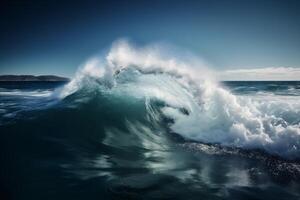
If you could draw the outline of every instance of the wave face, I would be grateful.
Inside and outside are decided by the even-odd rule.
[[[137,112],[145,105],[145,113],[134,120],[148,119],[148,123],[160,123],[161,118],[170,120],[166,126],[172,133],[177,134],[188,140],[212,144],[219,144],[226,147],[236,147],[246,149],[258,149],[288,159],[298,159],[300,155],[300,105],[298,93],[277,94],[273,92],[250,92],[246,94],[234,94],[221,84],[215,81],[208,70],[204,68],[202,63],[198,61],[188,62],[169,57],[163,57],[161,50],[152,46],[142,48],[136,48],[123,41],[116,42],[104,58],[93,58],[77,73],[75,78],[60,92],[60,98],[67,99],[72,98],[74,105],[94,100],[100,96],[108,101],[118,101],[120,109],[124,106],[131,105],[131,109],[125,112]],[[104,99],[98,99],[100,104]],[[236,91],[242,89],[236,87]],[[110,106],[105,109],[112,109]]]

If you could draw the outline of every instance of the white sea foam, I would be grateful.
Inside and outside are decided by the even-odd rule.
[[[23,91],[18,89],[8,90],[1,89],[0,91],[0,95],[5,96],[20,96],[25,97],[23,96],[34,97],[47,97],[51,96],[52,92],[53,91],[47,90],[39,90],[27,91]]]
[[[191,62],[172,57],[165,57],[160,48],[149,46],[143,48],[133,47],[123,40],[114,44],[104,59],[93,58],[78,72],[76,76],[63,90],[61,94],[62,97],[68,96],[84,86],[96,83],[106,87],[113,92],[122,92],[122,94],[143,98],[150,98],[162,100],[168,105],[162,109],[163,114],[175,120],[170,129],[186,138],[207,143],[218,143],[225,146],[239,147],[250,149],[256,148],[288,158],[300,158],[300,103],[293,97],[280,98],[276,96],[272,97],[262,95],[258,98],[257,96],[237,96],[232,94],[227,90],[218,85],[211,75],[212,73],[204,66],[202,61],[193,59]],[[124,82],[120,81],[122,76],[136,76],[132,80],[128,79]],[[136,74],[128,72],[128,68],[136,70]],[[185,108],[188,113],[182,113],[179,108]]]

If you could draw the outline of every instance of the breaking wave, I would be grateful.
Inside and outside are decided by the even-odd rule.
[[[249,150],[258,149],[274,155],[289,159],[298,159],[300,155],[300,103],[297,96],[259,95],[255,94],[245,95],[234,95],[213,77],[213,73],[207,69],[200,59],[178,59],[178,55],[174,57],[168,55],[160,48],[156,46],[136,47],[125,41],[117,41],[105,56],[89,60],[77,73],[74,79],[62,89],[59,95],[70,106],[76,107],[91,101],[98,101],[103,115],[107,114],[116,109],[121,110],[127,129],[137,134],[142,132],[149,133],[147,137],[154,138],[158,135],[150,132],[158,133],[163,129],[167,129],[169,133],[178,135],[187,140],[203,143],[215,144],[227,147],[240,148]],[[159,140],[163,140],[163,136],[159,139],[155,139],[156,143],[146,144],[150,148],[161,148]],[[107,134],[106,142],[113,144],[118,142],[111,134]],[[124,141],[130,142],[131,137],[119,136]],[[112,127],[108,132],[115,132]]]

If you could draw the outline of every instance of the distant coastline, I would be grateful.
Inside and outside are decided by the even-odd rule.
[[[0,81],[5,82],[3,81],[8,82],[10,81],[15,82],[19,81],[22,82],[41,82],[41,81],[48,82],[66,82],[70,81],[70,79],[65,77],[58,76],[52,75],[42,75],[38,76],[30,75],[0,75]]]

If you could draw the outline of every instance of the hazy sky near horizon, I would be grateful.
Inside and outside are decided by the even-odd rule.
[[[190,51],[203,58],[218,71],[226,71],[232,74],[232,70],[237,69],[239,73],[245,72],[249,69],[266,68],[276,70],[276,67],[287,67],[293,74],[292,68],[300,69],[300,1],[288,0],[247,0],[210,0],[206,1],[196,0],[175,1],[177,0],[145,1],[124,0],[116,1],[66,1],[50,0],[38,1],[6,0],[0,2],[0,74],[51,74],[71,76],[76,72],[77,68],[91,56],[105,49],[109,48],[113,41],[120,38],[128,38],[136,44],[141,45],[156,42],[168,43]]]

